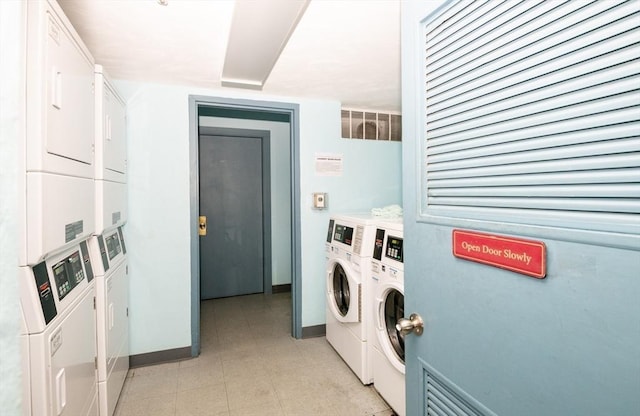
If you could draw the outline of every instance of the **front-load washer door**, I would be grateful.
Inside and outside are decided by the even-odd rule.
[[[329,308],[336,319],[341,322],[350,322],[348,323],[360,322],[360,309],[361,287],[360,282],[355,279],[354,273],[351,269],[348,264],[340,259],[330,259],[328,263],[327,276],[327,303]]]
[[[385,283],[380,286],[376,298],[376,330],[380,344],[385,356],[394,367],[403,374],[405,373],[404,357],[405,353],[404,336],[396,327],[398,320],[404,317],[404,295],[402,287],[394,283]]]

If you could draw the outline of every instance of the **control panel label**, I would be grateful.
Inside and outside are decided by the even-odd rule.
[[[72,241],[79,235],[83,234],[83,220],[72,223],[65,225],[65,243]]]
[[[377,260],[381,260],[382,256],[383,247],[383,243],[385,234],[385,230],[383,229],[377,229],[376,231],[376,235],[374,247],[373,252],[373,258]]]
[[[546,276],[546,248],[543,242],[490,234],[455,229],[452,234],[453,255],[456,257],[504,269],[541,279]]]
[[[57,315],[57,311],[52,291],[46,264],[45,262],[42,262],[33,267],[33,274],[38,292],[43,313],[45,324],[48,324]]]
[[[86,240],[80,243],[81,252],[84,264],[87,277],[87,281],[90,282],[93,280],[94,276],[93,272],[89,253]]]
[[[98,238],[99,248],[103,264],[104,272],[108,271],[109,267],[109,263],[107,255],[107,253],[104,242],[104,238],[101,234]]]
[[[334,222],[334,221],[332,218],[329,223],[328,231],[326,241],[327,243],[331,243],[331,239],[333,234]]]

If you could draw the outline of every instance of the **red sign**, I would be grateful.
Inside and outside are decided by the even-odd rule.
[[[453,252],[454,256],[468,260],[485,264],[542,279],[546,276],[546,250],[543,242],[527,240],[510,237],[459,230],[453,230]]]

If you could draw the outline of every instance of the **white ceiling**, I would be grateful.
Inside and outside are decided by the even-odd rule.
[[[336,99],[345,107],[379,110],[400,111],[400,0],[312,0],[266,80],[262,89],[265,94]],[[168,5],[162,6],[155,0],[59,0],[60,4],[98,63],[103,65],[112,78],[197,86],[211,88],[222,88],[221,81],[234,7],[234,0],[168,0]],[[264,2],[269,0],[243,0]]]

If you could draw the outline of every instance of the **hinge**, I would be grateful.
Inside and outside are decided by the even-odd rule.
[[[94,357],[94,366],[97,371],[97,357],[98,356]]]
[[[126,315],[128,318],[129,314],[129,309],[127,306],[126,311]]]
[[[93,309],[96,310],[96,298],[94,295],[93,300]]]

